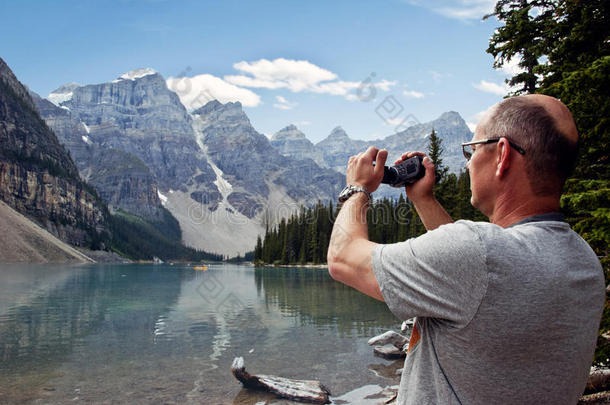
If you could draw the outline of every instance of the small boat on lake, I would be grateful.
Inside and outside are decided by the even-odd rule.
[[[204,270],[202,271],[208,270],[208,267],[206,266],[194,266],[193,269],[196,270]]]

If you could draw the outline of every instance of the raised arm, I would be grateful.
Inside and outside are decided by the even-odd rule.
[[[351,196],[343,205],[335,221],[331,235],[327,258],[330,273],[333,278],[379,300],[383,300],[379,285],[375,277],[372,266],[372,252],[377,244],[369,240],[366,213],[369,203],[369,198],[364,192],[358,192]],[[453,222],[451,218],[434,197],[433,193],[434,179],[434,165],[427,157],[423,162],[426,168],[426,175],[413,185],[406,187],[407,196],[412,200],[426,228],[432,230],[443,224]],[[371,194],[377,189],[383,177],[383,167],[387,158],[387,151],[371,147],[366,151],[350,158],[346,174],[346,184],[363,187]],[[424,154],[418,153],[406,153],[396,163],[411,156]]]
[[[334,279],[350,286],[376,299],[383,300],[378,283],[374,275],[371,260],[373,250],[376,244],[368,240],[368,229],[366,219],[366,213],[369,203],[369,198],[364,192],[358,192],[351,196],[342,206],[334,223],[329,245],[327,258],[330,274]],[[370,193],[376,190],[380,183],[383,176],[383,167],[387,158],[387,151],[371,147],[366,151],[350,158],[346,174],[346,184],[363,187]],[[372,162],[376,160],[376,167]]]
[[[399,159],[394,163],[396,164],[415,155],[424,156],[423,164],[426,169],[426,173],[424,177],[415,183],[405,187],[406,194],[410,201],[412,201],[422,222],[427,230],[433,230],[444,224],[453,222],[451,217],[436,199],[433,192],[433,188],[435,183],[435,168],[430,159],[420,152],[407,152]]]

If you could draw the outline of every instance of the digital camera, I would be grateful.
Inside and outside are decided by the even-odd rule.
[[[425,175],[425,168],[423,165],[423,156],[414,156],[408,159],[407,159],[392,167],[384,166],[384,175],[382,181],[383,184],[387,184],[393,187],[402,187],[408,184],[412,184],[414,183]]]

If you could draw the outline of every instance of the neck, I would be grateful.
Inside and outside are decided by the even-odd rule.
[[[509,194],[498,198],[491,217],[489,216],[490,222],[498,225],[502,227],[507,227],[526,218],[537,215],[559,211],[559,198],[556,196],[546,196],[523,198],[511,198]]]

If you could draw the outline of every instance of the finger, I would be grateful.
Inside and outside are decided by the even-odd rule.
[[[367,160],[371,162],[374,161],[379,151],[376,147],[372,146],[370,146],[363,155],[363,157]]]
[[[395,165],[405,160],[414,156],[424,156],[426,155],[422,152],[411,151],[404,153],[399,159],[395,161]]]
[[[388,151],[384,149],[383,149],[378,152],[375,160],[374,175],[377,176],[383,176],[384,170],[384,166],[386,162],[388,155]]]
[[[429,157],[425,156],[422,162],[425,168],[428,169],[433,170],[435,166],[434,164]]]

